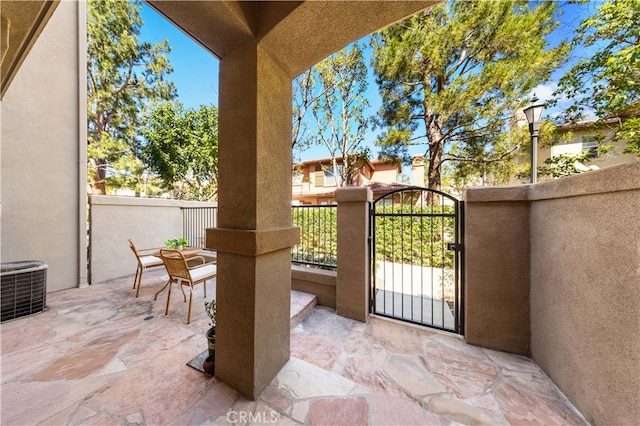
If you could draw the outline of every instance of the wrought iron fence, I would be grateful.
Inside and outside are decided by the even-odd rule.
[[[462,334],[462,291],[463,203],[452,196],[442,192],[425,188],[412,187],[392,192],[375,200],[371,208],[371,229],[372,311],[377,314]]]
[[[182,207],[183,225],[183,237],[188,240],[190,246],[205,248],[206,238],[206,229],[215,227],[217,224],[217,207]]]
[[[333,270],[337,269],[337,206],[333,205],[303,205],[292,207],[292,225],[300,227],[300,243],[292,248],[292,263]]]
[[[292,248],[292,263],[297,264],[311,266],[324,269],[335,270],[337,266],[337,207],[333,205],[305,205],[303,206],[292,206],[292,225],[300,227],[301,240],[299,244]],[[212,228],[217,226],[217,207],[186,207],[182,209],[183,221],[183,237],[187,239],[190,245],[204,248],[206,241],[206,228]]]

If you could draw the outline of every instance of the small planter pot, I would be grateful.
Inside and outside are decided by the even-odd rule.
[[[209,357],[214,357],[215,355],[215,343],[216,337],[215,332],[215,328],[211,328],[207,331],[206,335],[208,343],[208,353]]]
[[[215,356],[208,356],[203,362],[203,369],[207,374],[214,375],[215,373]]]

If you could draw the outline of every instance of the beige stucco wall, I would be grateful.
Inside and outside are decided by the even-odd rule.
[[[529,278],[529,206],[526,186],[494,187],[468,189],[465,194],[465,340],[472,344],[494,349],[528,356],[530,352]]]
[[[136,270],[136,261],[128,243],[128,239],[132,239],[137,248],[161,247],[167,239],[182,236],[183,230],[182,214],[181,207],[212,207],[212,203],[129,197],[119,197],[91,195],[90,200],[90,226],[91,250],[90,258],[91,270],[91,283],[97,283],[124,276],[134,274]]]
[[[337,275],[335,271],[331,271],[314,268],[309,268],[291,265],[291,289],[305,292],[316,295],[318,304],[326,307],[336,308],[336,297]]]
[[[465,232],[466,282],[465,340],[476,345],[523,354],[530,352],[533,358],[592,424],[640,424],[640,162],[630,163],[549,182],[515,187],[469,189],[465,194],[466,208]]]
[[[531,210],[531,342],[533,358],[555,382],[592,424],[640,424],[640,161],[535,186],[530,190]]]
[[[2,187],[1,262],[35,259],[45,261],[48,265],[47,288],[49,292],[81,285],[86,282],[86,194],[84,186],[86,157],[78,141],[84,140],[86,124],[85,105],[84,50],[80,48],[79,39],[84,47],[84,2],[61,2],[29,53],[1,101],[1,183]]]
[[[598,129],[582,128],[571,129],[572,137],[571,141],[563,144],[559,144],[553,147],[561,152],[568,149],[572,152],[582,152],[582,137],[587,136],[602,135],[605,139],[605,144],[611,144],[612,148],[609,152],[602,154],[595,158],[585,163],[588,166],[595,166],[599,168],[605,168],[620,164],[631,163],[636,159],[635,154],[623,153],[627,145],[625,140],[613,141],[614,131],[606,127],[603,127]],[[552,148],[546,147],[538,147],[538,164],[543,167],[544,161],[550,157],[552,152]]]
[[[368,240],[369,228],[369,210],[373,195],[369,189],[364,187],[339,188],[336,192],[336,200],[338,204],[337,219],[337,255],[338,259],[337,272],[336,305],[336,311],[339,315],[366,322],[370,313],[369,306],[369,279],[370,269]]]

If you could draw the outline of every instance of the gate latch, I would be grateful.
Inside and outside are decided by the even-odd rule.
[[[462,244],[449,242],[448,244],[447,242],[447,249],[449,250],[458,251],[462,251],[463,247]]]

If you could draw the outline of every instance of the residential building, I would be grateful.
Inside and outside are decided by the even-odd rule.
[[[567,154],[575,155],[585,151],[589,151],[589,160],[583,165],[590,169],[603,168],[635,161],[637,156],[623,152],[626,146],[626,141],[622,140],[614,141],[615,130],[619,119],[610,119],[603,122],[594,120],[563,124],[557,126],[558,138],[561,142],[550,147],[538,147],[538,166],[543,165],[545,160],[556,155]],[[598,153],[598,144],[611,145],[612,149],[604,153]]]
[[[321,158],[293,164],[292,171],[292,204],[297,205],[323,205],[335,203],[335,192],[339,185],[340,176],[334,176],[331,158]],[[395,190],[412,186],[407,183],[400,182],[402,170],[402,165],[395,163],[391,163],[381,160],[367,160],[357,171],[352,178],[352,181],[346,186],[367,187],[373,192],[374,199]],[[424,156],[415,156],[412,162],[412,184],[416,186],[422,186],[424,182]],[[342,169],[343,157],[336,157],[338,168]]]
[[[627,142],[623,140],[614,141],[615,132],[619,121],[618,117],[603,121],[591,120],[556,125],[556,133],[554,142],[551,146],[543,140],[539,141],[537,148],[537,168],[545,167],[545,161],[552,157],[564,154],[576,155],[584,151],[589,151],[589,159],[584,164],[578,163],[574,166],[582,171],[594,170],[637,161],[637,157],[633,154],[623,153]],[[530,159],[530,151],[523,155],[516,156],[515,163],[529,165]],[[528,126],[523,114],[514,121],[514,126]],[[513,177],[509,184],[528,183],[528,178],[520,179]],[[610,145],[611,149],[606,152],[600,153],[597,149],[599,145]],[[538,174],[538,181],[551,180],[552,177]]]

